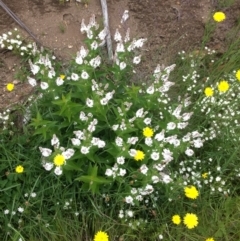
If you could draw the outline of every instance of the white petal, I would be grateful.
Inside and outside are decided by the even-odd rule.
[[[40,85],[43,90],[47,89],[49,86],[47,82],[41,82],[41,84]]]
[[[63,155],[65,159],[69,159],[74,155],[75,151],[72,149],[68,149],[64,152],[62,152],[62,156]]]
[[[34,86],[38,85],[37,84],[36,80],[30,77],[27,77],[28,81],[29,84],[34,87]]]
[[[47,157],[51,155],[52,151],[51,149],[39,147],[41,154],[45,157]]]

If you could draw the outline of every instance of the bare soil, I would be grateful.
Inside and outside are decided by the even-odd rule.
[[[182,50],[193,50],[200,47],[205,28],[205,24],[210,17],[213,11],[220,10],[226,13],[228,19],[216,28],[216,33],[209,44],[211,48],[215,49],[222,52],[226,47],[225,35],[223,33],[230,29],[236,24],[240,14],[240,0],[235,0],[235,4],[222,9],[218,0],[120,0],[107,0],[111,35],[114,35],[115,29],[120,27],[119,25],[122,14],[127,9],[130,13],[130,18],[126,23],[122,29],[123,33],[129,26],[131,30],[131,37],[147,37],[148,41],[143,50],[143,62],[142,74],[151,72],[157,63],[166,64],[171,63],[178,52]],[[79,3],[74,0],[62,4],[57,0],[10,0],[2,0],[24,23],[40,41],[43,46],[52,49],[56,56],[64,61],[70,60],[79,49],[85,36],[80,33],[80,25],[83,18],[87,21],[92,14],[96,15],[97,20],[102,21],[102,13],[100,0],[89,0],[88,4]],[[24,100],[31,92],[31,87],[26,83],[19,81],[17,74],[20,68],[20,62],[11,52],[5,51],[0,51],[0,110],[12,104]],[[21,29],[8,14],[0,7],[0,34],[10,31],[15,27]],[[6,91],[6,84],[10,82],[15,82],[15,90],[11,92]],[[31,41],[31,37],[23,30],[21,30],[22,34]],[[227,2],[232,2],[229,0],[224,0]]]

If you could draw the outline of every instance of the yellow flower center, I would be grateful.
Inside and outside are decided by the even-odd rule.
[[[184,189],[186,197],[193,199],[196,199],[199,195],[199,193],[197,189],[193,186],[188,186],[190,187],[185,187]]]
[[[58,156],[57,154],[54,158],[54,164],[57,166],[61,166],[65,163],[65,159],[63,155],[58,154]]]
[[[60,78],[63,80],[65,77],[65,75],[60,75]]]
[[[7,84],[7,87],[6,87],[8,91],[10,91],[11,92],[14,88],[14,84],[12,83]]]
[[[209,97],[213,96],[214,92],[212,88],[210,87],[206,87],[208,88],[205,88],[204,92],[207,97]]]
[[[240,82],[240,71],[239,69],[236,73],[236,77],[238,81],[239,80]]]
[[[181,223],[181,219],[179,215],[174,215],[172,218],[172,222],[177,225],[179,225]]]
[[[144,159],[145,155],[142,151],[138,150],[137,150],[135,155],[134,158],[136,161],[142,161]]]
[[[223,80],[219,82],[221,83],[218,84],[218,89],[220,92],[224,92],[228,91],[229,87],[229,85],[227,81]]]
[[[94,241],[108,241],[109,240],[108,235],[106,232],[99,231],[95,234],[94,239]]]
[[[16,173],[23,173],[24,169],[23,166],[20,165],[15,168]]]
[[[152,129],[148,127],[147,127],[143,129],[143,135],[146,137],[152,137],[154,133],[153,129]]]
[[[206,179],[208,177],[208,173],[207,172],[202,174],[202,178]]]
[[[217,22],[221,22],[225,20],[226,19],[226,15],[222,12],[215,12],[213,16],[213,19]]]
[[[191,213],[187,213],[184,218],[184,221],[183,221],[185,225],[186,225],[188,229],[192,229],[196,227],[198,224],[198,218],[195,214]]]

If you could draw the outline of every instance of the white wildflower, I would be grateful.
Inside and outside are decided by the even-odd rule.
[[[133,198],[131,196],[127,196],[125,199],[125,202],[129,204],[133,204]]]
[[[107,105],[108,101],[107,98],[102,98],[100,101],[101,105]]]
[[[120,42],[122,39],[122,37],[119,31],[118,30],[117,28],[114,36],[114,40],[117,42]]]
[[[121,71],[122,70],[126,68],[126,63],[125,62],[121,62],[119,65]]]
[[[63,174],[61,173],[63,172],[61,167],[59,166],[57,166],[56,168],[55,166],[54,173],[59,176],[59,175]]]
[[[91,44],[91,48],[92,50],[96,50],[98,48],[98,44],[97,41],[93,41]]]
[[[133,62],[135,64],[139,64],[141,61],[141,55],[134,57]]]
[[[79,52],[80,56],[84,59],[87,55],[89,51],[87,49],[86,50],[84,46],[81,46],[81,48]]]
[[[148,171],[148,167],[144,164],[140,167],[140,172],[145,175],[146,175]]]
[[[113,176],[113,171],[111,169],[107,169],[105,173],[106,176]]]
[[[153,140],[152,142],[152,138],[147,137],[146,139],[145,137],[145,144],[148,146],[152,146]]]
[[[158,152],[152,152],[151,157],[152,159],[156,161],[160,159],[159,158],[160,156]]]
[[[157,176],[152,176],[152,178],[151,178],[153,183],[155,184],[156,183],[160,182],[160,178]]]
[[[44,163],[43,161],[43,164],[42,164],[45,170],[50,171],[53,167],[54,166],[53,163],[47,162]]]
[[[153,94],[154,92],[154,86],[153,85],[149,87],[148,87],[146,91],[148,94]]]
[[[105,141],[101,140],[99,140],[98,144],[98,148],[104,148],[106,145]]]
[[[136,117],[138,117],[142,118],[144,113],[144,109],[142,108],[140,109],[136,112]]]
[[[121,24],[123,24],[129,17],[129,11],[127,10],[125,10],[122,16],[121,20]]]
[[[28,82],[31,86],[35,87],[37,84],[36,80],[30,77],[27,77],[28,81]]]
[[[194,152],[192,149],[188,148],[187,149],[185,152],[186,155],[189,156],[193,156]]]
[[[133,217],[133,211],[129,210],[127,211],[126,212],[127,216],[132,217]]]
[[[67,149],[67,150],[62,152],[62,154],[67,161],[69,159],[74,155],[75,151],[71,148]]]
[[[41,82],[40,86],[42,88],[40,89],[46,90],[49,86],[47,82]]]
[[[81,78],[84,79],[88,79],[89,77],[88,73],[85,71],[83,71],[81,75]]]
[[[85,138],[84,132],[83,132],[80,130],[72,132],[75,134],[76,138],[81,139],[79,140],[84,140]]]
[[[173,122],[169,122],[167,125],[167,130],[174,130],[176,128],[176,124]]]
[[[18,212],[23,213],[24,212],[24,208],[20,207],[18,208]]]
[[[86,101],[86,105],[91,108],[93,107],[94,101],[91,99],[87,98]]]
[[[59,77],[56,79],[56,83],[58,87],[59,86],[63,85],[64,81],[61,77]]]
[[[120,176],[125,176],[126,174],[126,169],[124,169],[120,168],[119,173]]]
[[[140,139],[137,137],[130,137],[129,139],[128,137],[127,143],[133,145],[137,144],[135,143]]]
[[[42,156],[47,157],[51,155],[52,154],[52,150],[51,149],[39,147],[40,153],[41,151]]]
[[[120,147],[123,145],[123,139],[121,137],[117,137],[115,141],[116,145]]]
[[[74,73],[72,73],[71,78],[73,81],[77,81],[79,78],[78,74]]]
[[[117,43],[116,50],[116,52],[125,52],[124,46],[122,42],[118,42],[120,43]]]
[[[93,68],[97,68],[101,63],[101,58],[102,57],[98,56],[94,58],[89,61],[89,63]]]
[[[80,151],[81,151],[82,154],[88,154],[89,152],[90,147],[82,146]]]
[[[158,141],[162,141],[164,139],[165,135],[165,133],[164,135],[165,130],[162,130],[161,132],[155,135],[154,139],[156,139]]]
[[[51,140],[51,145],[54,146],[58,147],[60,143],[60,141],[59,140],[55,134],[53,134],[53,136]]]
[[[125,162],[125,158],[122,156],[118,157],[117,158],[117,162],[118,164],[123,165]]]

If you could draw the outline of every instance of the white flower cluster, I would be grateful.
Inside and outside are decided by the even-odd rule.
[[[48,171],[52,170],[54,167],[54,173],[57,175],[61,175],[63,171],[61,166],[54,165],[54,164],[53,160],[49,160],[52,155],[53,154],[51,149],[47,148],[39,147],[39,149],[42,155],[42,166]],[[70,159],[74,154],[75,152],[74,150],[70,148],[66,149],[64,147],[60,147],[60,142],[56,135],[54,134],[51,140],[51,144],[54,148],[55,152],[60,153],[64,158],[66,160]],[[66,164],[65,160],[64,163],[65,164]]]

